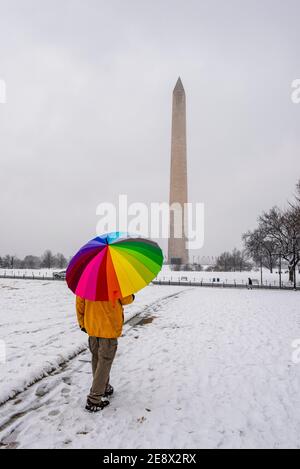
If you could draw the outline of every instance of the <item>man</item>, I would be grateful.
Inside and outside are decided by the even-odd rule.
[[[93,301],[85,300],[79,297],[76,298],[76,306],[78,322],[81,330],[89,335],[89,347],[92,354],[92,360],[93,382],[87,401],[86,408],[89,412],[98,412],[104,409],[109,403],[108,397],[112,395],[114,391],[113,387],[109,383],[110,372],[116,354],[118,343],[117,338],[121,336],[124,322],[124,306],[132,303],[135,299],[134,295],[131,295],[115,302],[105,301]]]

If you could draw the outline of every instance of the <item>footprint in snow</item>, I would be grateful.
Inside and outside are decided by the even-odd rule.
[[[50,389],[47,385],[48,384],[43,384],[39,386],[36,391],[35,394],[38,397],[43,397],[47,394],[49,393]]]
[[[48,416],[51,417],[52,417],[56,416],[60,414],[60,411],[58,410],[52,410],[54,411],[49,412]]]
[[[67,376],[63,378],[62,381],[66,384],[70,386],[72,384],[72,380],[70,376]]]
[[[61,394],[66,395],[70,393],[71,392],[69,388],[63,388],[61,392]]]

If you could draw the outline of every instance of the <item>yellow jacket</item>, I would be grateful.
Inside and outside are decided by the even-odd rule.
[[[91,301],[76,297],[76,307],[78,322],[81,329],[85,329],[89,336],[100,338],[117,338],[121,336],[124,322],[124,310],[123,306],[131,304],[134,300],[134,296],[131,295],[114,303],[107,301]]]

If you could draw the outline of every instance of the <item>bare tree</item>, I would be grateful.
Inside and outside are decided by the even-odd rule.
[[[243,239],[246,251],[246,252],[253,260],[256,264],[269,269],[272,274],[279,254],[278,244],[274,240],[268,239],[266,233],[261,226],[252,232],[249,232],[243,235]]]
[[[27,255],[24,259],[23,264],[24,262],[24,268],[29,269],[38,269],[41,265],[41,260],[39,257],[32,255]]]
[[[67,260],[63,254],[59,253],[55,256],[55,258],[54,263],[55,261],[55,266],[59,268],[60,269],[64,269],[67,265]]]
[[[228,252],[222,253],[217,259],[215,270],[218,271],[230,272],[235,271],[247,271],[251,270],[251,264],[247,261],[246,253],[238,250],[234,249],[232,253]]]
[[[14,257],[7,254],[3,259],[2,261],[3,265],[4,268],[9,269],[13,268],[14,261]]]
[[[300,233],[299,229],[300,225],[299,221],[298,210],[293,208],[285,212],[282,211],[276,207],[263,214],[259,219],[261,228],[262,228],[266,236],[266,240],[270,241],[276,245],[276,248],[279,255],[288,262],[289,270],[289,279],[291,282],[295,282],[295,275],[296,267],[300,260]]]
[[[55,259],[51,251],[52,250],[46,250],[43,256],[42,257],[42,267],[50,269],[54,266],[54,263]]]
[[[299,206],[300,204],[300,179],[299,182],[298,182],[296,187],[297,191],[296,196],[296,200]]]

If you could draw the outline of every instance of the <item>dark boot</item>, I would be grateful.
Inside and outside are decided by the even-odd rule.
[[[108,398],[106,397],[111,397],[114,393],[114,388],[109,384],[108,384],[105,391],[104,396],[104,397]]]
[[[111,403],[107,400],[108,399],[102,398],[100,402],[96,404],[92,403],[88,398],[87,402],[86,407],[85,409],[90,412],[92,413],[96,413],[103,410],[106,407]]]

